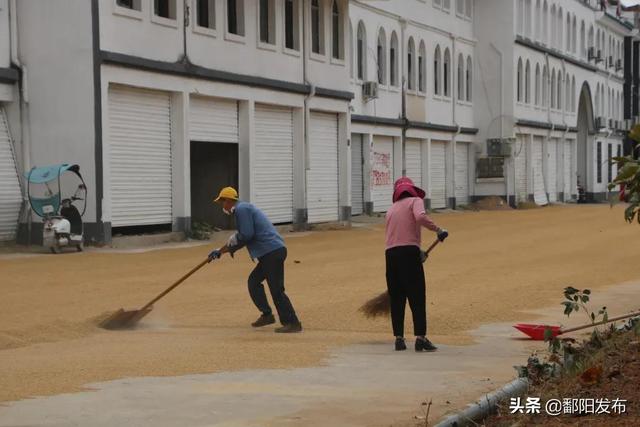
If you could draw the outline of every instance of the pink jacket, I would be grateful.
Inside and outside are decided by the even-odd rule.
[[[393,204],[386,214],[386,249],[401,246],[415,246],[420,247],[421,243],[421,227],[424,227],[432,231],[436,232],[440,229],[427,215],[424,208],[423,199],[416,197],[408,197],[397,201]]]

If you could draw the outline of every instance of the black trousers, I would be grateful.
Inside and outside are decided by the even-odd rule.
[[[266,279],[275,306],[281,323],[284,325],[298,322],[297,316],[289,298],[285,293],[284,282],[284,262],[287,256],[287,251],[284,246],[271,252],[259,258],[257,265],[251,273],[248,280],[248,287],[251,298],[258,309],[264,314],[272,314],[265,292],[263,282]]]
[[[427,324],[426,319],[426,296],[424,272],[422,263],[420,259],[420,249],[416,246],[402,246],[389,249],[385,251],[386,265],[386,278],[388,290],[390,296],[391,316],[394,336],[404,336],[404,322],[406,301],[408,300],[412,312],[414,328],[414,335],[419,336],[426,335]]]

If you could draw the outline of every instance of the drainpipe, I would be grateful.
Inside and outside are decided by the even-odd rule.
[[[455,143],[461,131],[461,126],[457,123],[456,114],[456,109],[457,99],[461,95],[457,93],[458,87],[457,82],[450,79],[452,89],[451,91],[452,111],[452,124],[457,127],[456,133],[452,133],[451,139],[452,155],[452,163],[454,167],[452,169],[452,178],[454,183],[453,188],[453,193],[451,198],[455,199],[455,166],[456,150]],[[453,33],[449,33],[452,47],[452,55],[450,65],[450,71],[449,69],[450,76],[456,75],[453,71],[456,58],[456,38]],[[455,203],[451,208],[455,210]],[[455,94],[453,89],[455,86]]]
[[[401,133],[401,145],[402,167],[402,177],[406,176],[406,156],[405,152],[406,144],[406,133],[408,126],[408,120],[406,111],[407,87],[408,82],[406,77],[407,65],[406,63],[407,59],[407,47],[405,29],[406,31],[407,21],[403,18],[399,19],[401,30],[402,49],[398,49],[403,52],[401,64],[401,74],[402,78],[401,89],[401,118],[403,123]]]
[[[16,0],[10,0],[9,5],[10,47],[10,58],[12,64],[20,69],[21,72],[19,85],[20,91],[19,99],[22,152],[22,165],[23,173],[31,169],[30,125],[29,114],[29,108],[28,74],[26,65],[22,64],[19,57],[18,48],[17,9]],[[31,243],[31,208],[26,193],[25,189],[28,183],[24,183],[23,186],[23,201],[22,212],[26,214],[27,230],[27,244]],[[19,182],[23,182],[24,177],[20,177]]]
[[[307,173],[310,169],[309,138],[309,128],[310,114],[308,105],[309,101],[315,94],[315,87],[309,80],[308,71],[309,65],[308,61],[307,42],[307,21],[308,17],[307,8],[303,3],[302,38],[301,50],[303,59],[303,82],[305,85],[310,87],[310,92],[304,97],[303,104],[303,139],[304,157],[305,187],[307,186]],[[306,211],[308,200],[308,190],[305,188],[304,195],[305,200],[304,205]],[[306,216],[302,220],[306,227],[307,220]]]
[[[493,48],[499,57],[499,80],[500,84],[499,86],[500,108],[500,139],[502,140],[504,136],[504,104],[503,87],[504,83],[503,76],[503,55],[501,51],[492,43],[490,43],[490,47]],[[513,180],[513,199],[515,204],[517,198],[515,184],[515,159],[512,158]],[[507,198],[507,205],[509,202],[508,179],[505,179],[505,194]]]

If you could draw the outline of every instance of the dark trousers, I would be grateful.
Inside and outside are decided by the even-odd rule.
[[[424,271],[420,258],[420,249],[416,246],[402,246],[389,249],[385,251],[386,265],[386,278],[390,301],[393,332],[395,336],[404,336],[404,322],[406,301],[408,300],[412,312],[415,336],[426,336],[426,297]]]
[[[259,258],[257,265],[251,273],[248,280],[248,287],[251,298],[258,309],[264,314],[272,314],[272,310],[268,302],[265,292],[263,282],[266,279],[275,306],[281,323],[284,325],[299,322],[295,311],[288,297],[285,293],[284,280],[284,262],[287,256],[287,249],[284,247],[273,251]]]

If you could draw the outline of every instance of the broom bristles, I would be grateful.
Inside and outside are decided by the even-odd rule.
[[[359,310],[361,312],[368,318],[374,318],[380,316],[388,316],[390,312],[390,299],[387,290],[376,297],[371,299],[361,306]]]

